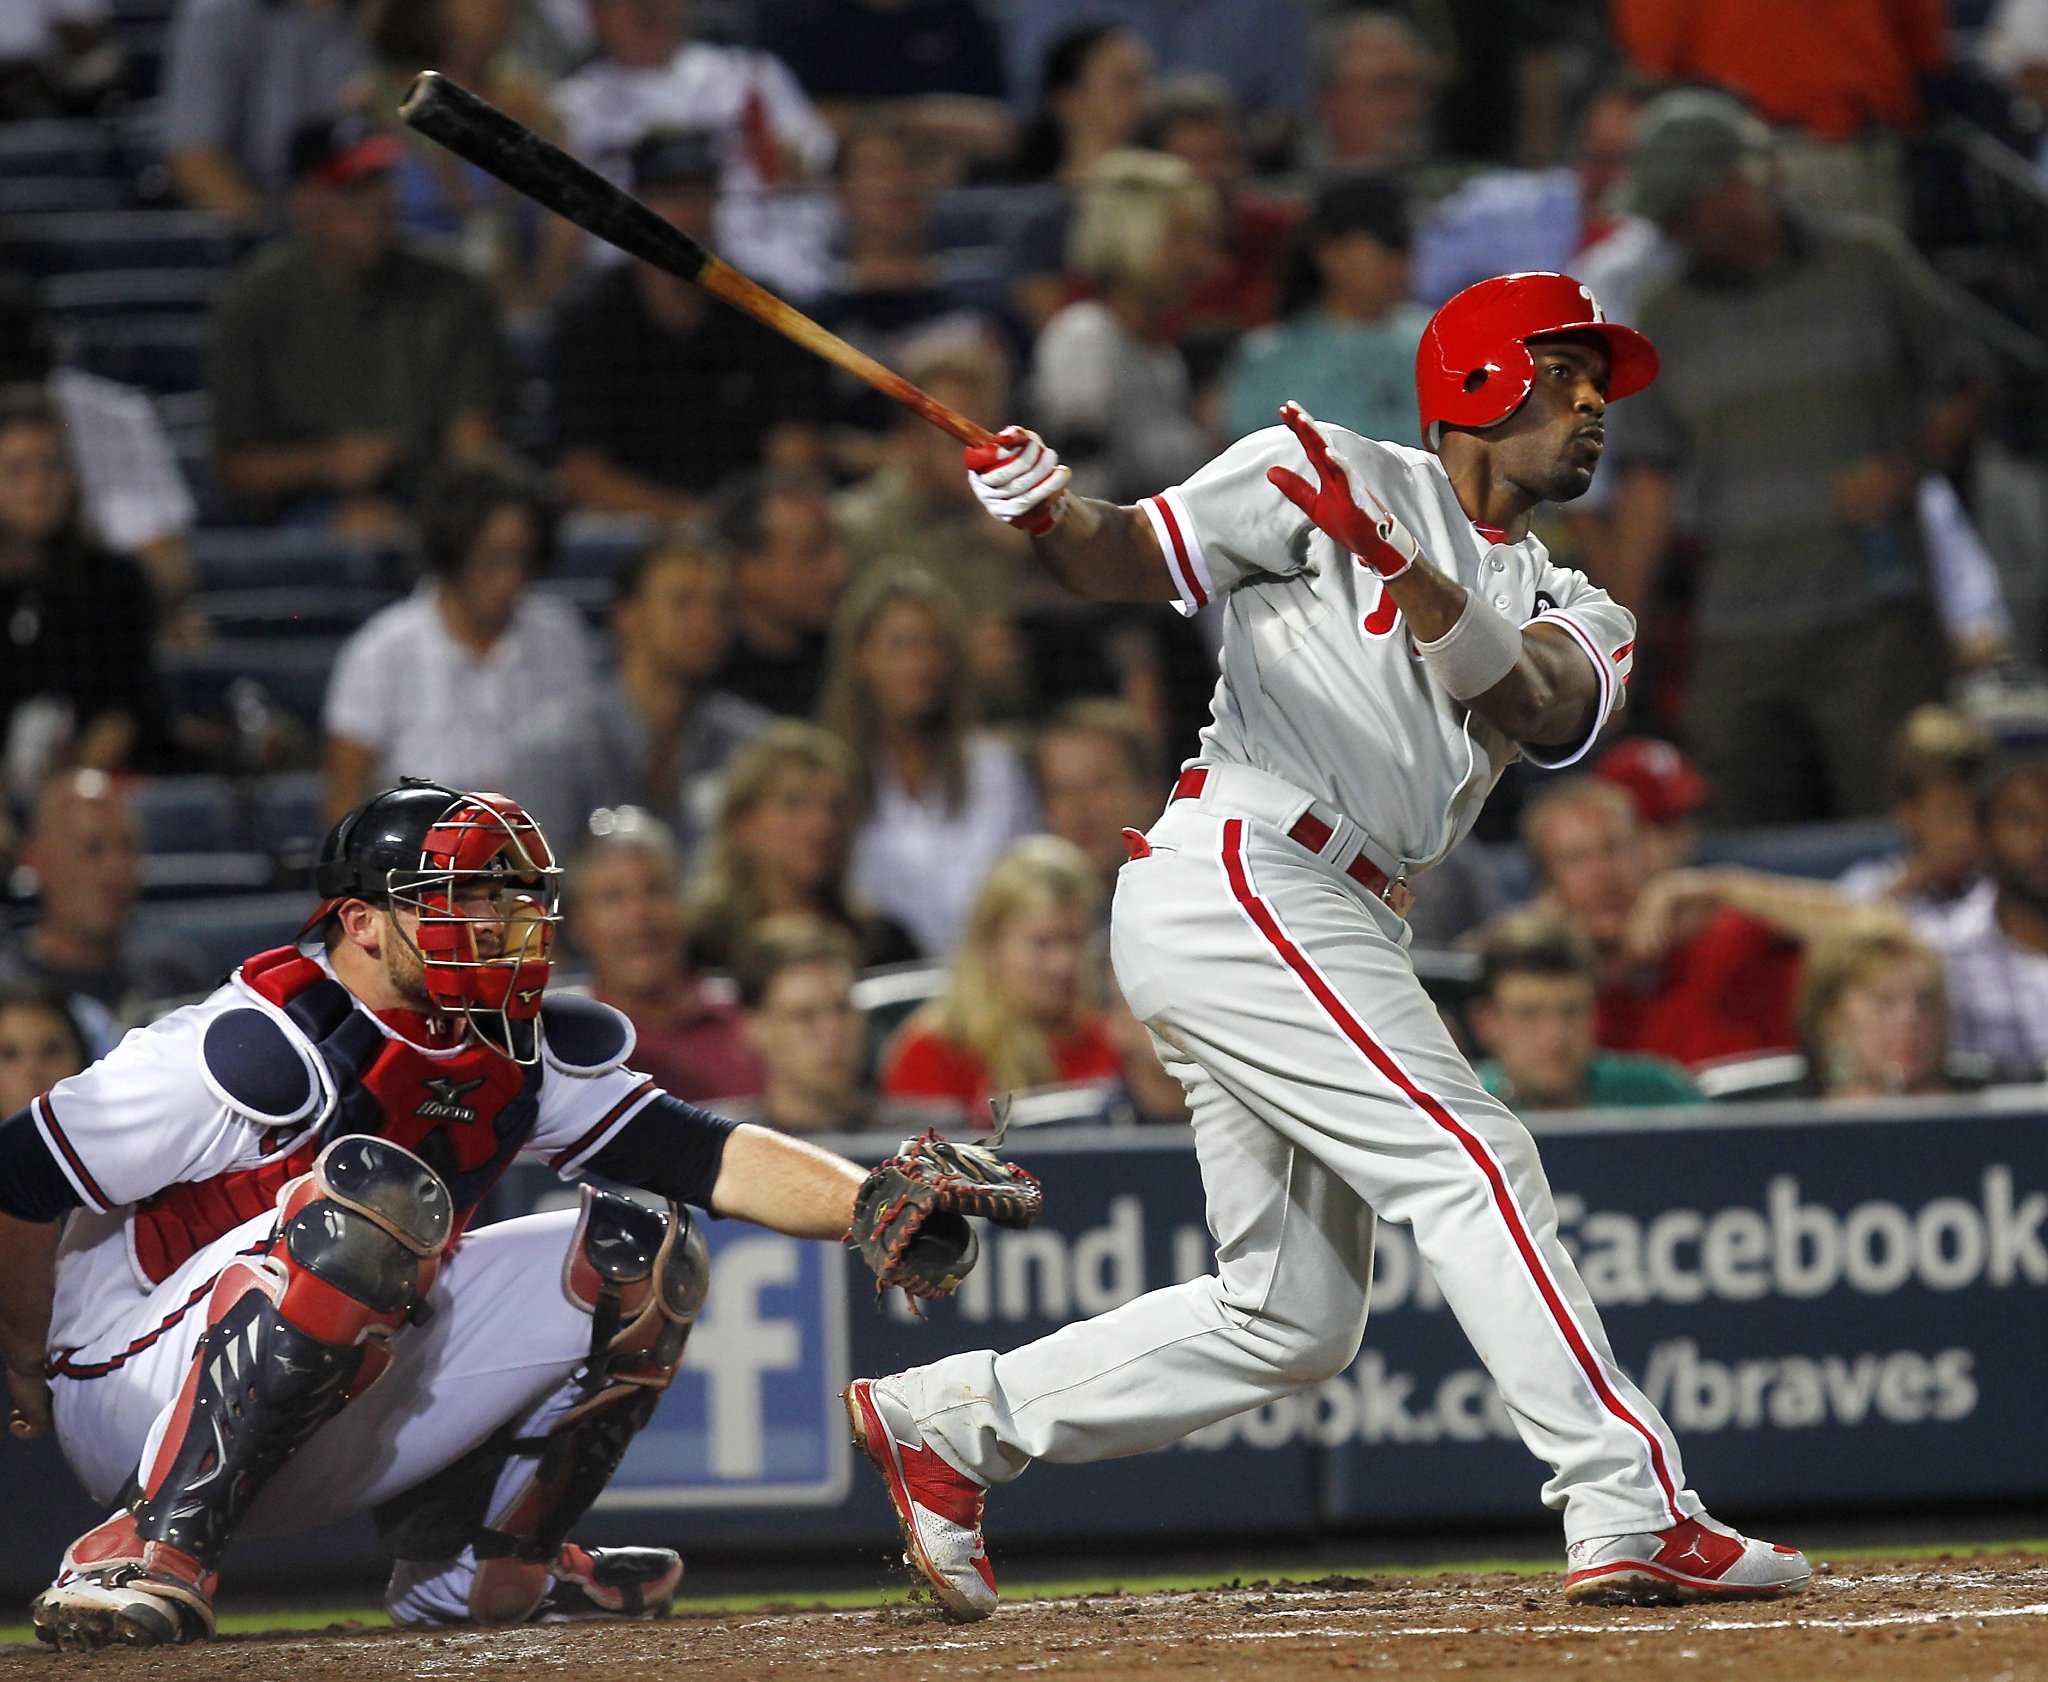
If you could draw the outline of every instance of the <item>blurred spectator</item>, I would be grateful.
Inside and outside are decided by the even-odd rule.
[[[921,417],[894,406],[884,462],[874,473],[832,498],[832,521],[858,578],[906,568],[926,571],[954,596],[968,623],[969,659],[983,696],[1007,699],[1030,680],[1013,618],[1022,588],[1031,575],[1028,539],[1013,528],[986,518],[962,471],[959,443]],[[912,345],[898,365],[908,379],[949,407],[994,431],[1002,425],[1010,403],[1008,370],[1000,348],[981,335],[945,334]]]
[[[1364,9],[1335,16],[1323,24],[1318,53],[1317,129],[1308,148],[1308,161],[1321,170],[1400,168],[1420,162],[1433,148],[1432,112],[1442,79],[1441,69],[1426,42],[1407,19],[1390,11]]]
[[[1297,120],[1307,114],[1311,93],[1310,54],[1305,9],[1294,0],[1031,0],[1030,4],[1006,8],[1006,45],[1013,96],[1020,105],[1049,85],[1051,58],[1061,43],[1086,26],[1111,26],[1143,40],[1150,59],[1168,71],[1217,78],[1229,87],[1239,107],[1252,117],[1261,151],[1283,146]],[[1126,144],[1128,133],[1110,144]]]
[[[254,224],[264,218],[267,206],[297,180],[291,157],[295,135],[309,122],[336,109],[348,84],[367,68],[367,56],[356,24],[357,0],[183,0],[172,16],[165,52],[158,134],[175,188],[186,203]]]
[[[1242,341],[1228,378],[1223,428],[1232,440],[1276,424],[1281,403],[1293,398],[1320,418],[1362,434],[1413,447],[1419,438],[1413,362],[1428,313],[1409,301],[1411,229],[1406,190],[1394,177],[1376,174],[1341,178],[1321,188],[1289,262],[1281,303],[1282,323],[1253,332]]]
[[[849,595],[834,626],[821,721],[854,752],[859,770],[855,793],[862,818],[852,851],[851,881],[862,898],[909,929],[927,954],[950,952],[984,871],[1017,839],[1038,827],[1029,780],[1015,753],[996,738],[973,729],[974,702],[961,625],[948,597],[925,574],[901,573],[870,580]]]
[[[844,227],[844,250],[830,289],[812,305],[812,317],[887,365],[900,368],[909,347],[934,337],[986,336],[1001,331],[1009,309],[1000,280],[959,275],[931,246],[932,195],[928,160],[919,155],[915,131],[894,114],[866,119],[852,129],[842,143],[836,169],[838,201]],[[835,409],[840,422],[870,435],[885,432],[904,410],[850,375],[835,374]],[[861,9],[865,0],[837,0],[838,4]]]
[[[1494,170],[1482,172],[1437,204],[1417,232],[1414,296],[1432,308],[1477,281],[1505,272],[1542,271],[1580,273],[1577,255],[1608,237],[1617,226],[1608,206],[1625,174],[1643,93],[1633,83],[1607,83],[1589,94],[1574,124],[1571,167],[1542,170]]]
[[[1117,701],[1086,699],[1067,703],[1043,727],[1034,746],[1033,764],[1046,830],[1078,849],[1096,873],[1099,907],[1105,914],[1118,871],[1129,856],[1124,832],[1147,830],[1165,807],[1167,791],[1156,746],[1137,714]]]
[[[1985,68],[2027,107],[2017,124],[2033,141],[2032,160],[2037,171],[2048,173],[2048,79],[2048,5],[2041,0],[1997,0],[1976,43],[1975,55]]]
[[[1088,955],[1097,907],[1094,874],[1079,849],[1049,835],[1021,840],[995,863],[977,893],[943,993],[912,1016],[888,1054],[881,1087],[892,1096],[950,1099],[978,1126],[989,1126],[985,1104],[994,1094],[1055,1084],[1120,1080],[1123,1067],[1104,1012],[1088,1002]]]
[[[588,709],[593,670],[592,642],[573,606],[531,587],[552,560],[555,526],[553,509],[533,477],[509,464],[478,464],[454,470],[433,488],[422,515],[420,549],[426,576],[412,595],[377,612],[348,639],[337,657],[326,700],[325,803],[330,823],[399,775],[425,776],[458,788],[504,788],[515,766],[512,730],[543,701]]]
[[[323,515],[339,527],[388,540],[400,529],[400,510],[438,465],[476,457],[494,445],[511,373],[492,298],[484,286],[450,263],[406,245],[398,234],[393,174],[402,143],[356,115],[317,119],[295,132],[291,144],[293,236],[266,245],[238,270],[219,303],[209,376],[218,480],[229,495],[261,514]]]
[[[14,1115],[63,1078],[81,1071],[94,1059],[83,1032],[62,990],[31,983],[0,983],[0,1114]]]
[[[1618,475],[1612,552],[1588,560],[1615,596],[1642,615],[1672,532],[1682,490],[1704,553],[1693,611],[1698,653],[1686,700],[1685,736],[1713,790],[1710,821],[1737,825],[1876,813],[1884,806],[1884,745],[1913,706],[1938,694],[1944,673],[1915,501],[1922,474],[1955,463],[1976,428],[1982,359],[1943,303],[1926,265],[1876,225],[1792,209],[1779,197],[1766,130],[1724,95],[1692,92],[1646,127],[1632,162],[1632,199],[1685,248],[1686,272],[1645,301],[1640,324],[1662,352],[1664,374],[1615,426],[1609,472]]]
[[[1302,219],[1300,204],[1264,193],[1249,182],[1250,166],[1237,103],[1222,80],[1208,75],[1182,75],[1167,81],[1147,116],[1142,135],[1144,145],[1180,159],[1216,191],[1223,209],[1221,245],[1224,260],[1208,284],[1195,290],[1184,304],[1181,331],[1229,335],[1272,320],[1289,238]]]
[[[30,383],[43,386],[59,410],[72,467],[77,476],[82,522],[97,538],[118,552],[134,555],[148,569],[166,619],[193,588],[187,541],[198,516],[195,501],[149,394],[77,368],[57,365],[42,304],[32,283],[0,280],[0,385]]]
[[[768,918],[799,915],[824,920],[853,938],[862,968],[906,962],[919,956],[917,945],[901,925],[856,903],[847,885],[847,864],[853,836],[855,760],[840,739],[816,725],[790,720],[776,724],[733,759],[725,779],[718,816],[691,903],[691,953],[704,969],[733,970],[756,927]]]
[[[688,40],[689,0],[589,0],[589,15],[599,55],[557,83],[553,98],[571,152],[620,185],[630,180],[632,151],[651,133],[680,129],[705,134],[714,155],[717,196],[715,248],[738,268],[776,288],[808,296],[824,281],[825,206],[789,190],[822,177],[831,159],[834,137],[785,65],[766,51]]]
[[[50,779],[37,799],[21,859],[37,884],[37,915],[0,949],[0,982],[39,984],[93,1001],[118,1018],[154,1001],[174,999],[202,992],[220,980],[200,954],[179,944],[135,933],[130,925],[141,890],[143,852],[140,826],[131,806],[114,781],[99,771],[75,771]]]
[[[2025,740],[1998,745],[1980,773],[1976,783],[1989,882],[1948,911],[1921,918],[1920,931],[1941,955],[1952,1012],[1952,1042],[1956,1050],[1986,1058],[2001,1081],[2040,1080],[2048,1063],[2048,742]]]
[[[974,0],[763,0],[755,15],[755,42],[788,66],[827,122],[844,138],[867,111],[883,104],[917,136],[924,158],[946,160],[951,175],[968,161],[994,161],[1007,155],[1014,134],[1005,96],[1000,40],[995,25]]]
[[[801,914],[784,914],[767,919],[752,933],[740,953],[734,970],[746,1034],[763,1067],[760,1097],[720,1107],[730,1117],[796,1134],[874,1129],[912,1136],[950,1117],[950,1106],[880,1098],[867,1077],[867,1024],[852,995],[859,968],[859,951],[851,936],[838,924]]]
[[[681,521],[702,517],[706,496],[731,475],[763,465],[810,465],[819,458],[830,390],[825,363],[686,281],[637,260],[602,270],[565,306],[554,346],[561,477],[572,502],[584,507]],[[701,129],[649,133],[631,152],[632,189],[657,212],[694,239],[709,241],[718,164],[713,136]],[[640,0],[597,0],[600,5],[630,8]]]
[[[1610,17],[1619,43],[1640,72],[1660,80],[1708,82],[1736,91],[1782,131],[1781,159],[1792,191],[1809,204],[1903,220],[1899,151],[1888,129],[1915,131],[1923,121],[1920,80],[1947,60],[1948,9],[1943,0],[1811,0],[1790,8],[1765,0],[1610,0]]]
[[[1066,306],[1047,323],[1034,351],[1033,388],[1043,427],[1073,469],[1076,492],[1128,503],[1185,477],[1214,454],[1214,440],[1196,418],[1188,368],[1168,329],[1192,291],[1217,270],[1219,207],[1215,192],[1179,160],[1132,149],[1108,154],[1091,169],[1080,191],[1070,242],[1070,266],[1088,281],[1094,296]]]
[[[1941,959],[1897,912],[1872,908],[1816,944],[1810,953],[1798,1003],[1800,1037],[1808,1067],[1808,1087],[1815,1095],[1839,1102],[1939,1092],[1954,1084],[1945,1072],[1948,1025]]]
[[[1794,1042],[1792,1004],[1800,967],[1799,943],[1757,918],[1724,906],[1703,911],[1696,898],[1687,904],[1645,899],[1655,883],[1692,874],[1655,872],[1630,798],[1619,787],[1589,778],[1569,778],[1547,785],[1523,813],[1524,838],[1541,887],[1541,903],[1585,938],[1594,950],[1598,983],[1596,1042],[1608,1050],[1654,1053],[1691,1067],[1721,1057],[1790,1049]]]
[[[117,41],[108,28],[112,10],[107,0],[13,0],[0,11],[0,121],[82,113],[101,103],[116,89],[124,63]]]
[[[770,473],[746,477],[728,485],[720,497],[713,529],[733,556],[736,618],[733,646],[717,679],[717,686],[782,716],[809,717],[816,712],[824,684],[828,630],[847,579],[848,557],[833,528],[827,481],[805,473]]]
[[[548,101],[548,86],[512,59],[511,50],[519,19],[519,0],[388,0],[376,14],[369,37],[375,65],[364,92],[367,108],[390,123],[405,145],[396,173],[400,223],[410,231],[440,239],[458,248],[465,267],[488,282],[510,317],[521,322],[556,299],[581,260],[584,247],[581,231],[445,148],[395,121],[398,107],[417,74],[434,69],[505,111],[546,139],[560,143],[560,125]]]
[[[1490,1056],[1475,1069],[1487,1091],[1516,1110],[1633,1108],[1696,1103],[1700,1092],[1682,1068],[1662,1057],[1601,1051],[1596,1047],[1596,967],[1593,951],[1570,925],[1545,910],[1530,908],[1509,914],[1489,927],[1480,943],[1480,993],[1469,1008],[1474,1029]]]
[[[1943,704],[1928,704],[1910,713],[1893,740],[1890,753],[1890,817],[1907,842],[1902,852],[1856,865],[1838,883],[1853,899],[1887,899],[1916,919],[1936,914],[1964,897],[1983,880],[1983,842],[1978,820],[1976,783],[1992,750],[1991,738],[1972,719]]]
[[[1013,304],[1034,333],[1078,293],[1066,271],[1073,191],[1102,158],[1134,143],[1153,95],[1152,60],[1142,41],[1130,31],[1103,24],[1088,24],[1057,38],[1047,50],[1035,113],[1020,135],[1014,171],[1022,181],[1055,184],[1061,191],[1022,222],[1011,239],[1007,260]]]
[[[1133,144],[1153,95],[1153,56],[1135,31],[1095,21],[1043,39],[1041,54],[1034,57],[1036,102],[1034,114],[1019,138],[1015,171],[1023,181],[1056,180],[1072,188],[1103,155]]]
[[[0,387],[0,626],[5,626],[6,653],[0,660],[0,739],[5,781],[23,799],[52,767],[118,767],[162,739],[161,722],[155,703],[153,635],[155,611],[149,579],[137,561],[98,546],[82,528],[76,480],[65,452],[63,417],[48,393],[35,385]]]
[[[670,537],[631,554],[615,575],[610,619],[617,659],[614,674],[592,692],[545,699],[515,726],[515,744],[505,782],[549,835],[574,835],[597,807],[638,806],[656,814],[669,826],[683,859],[692,859],[715,816],[726,762],[773,722],[766,710],[713,687],[731,638],[732,588],[729,562],[722,552]]]
[[[1412,948],[1449,948],[1460,944],[1504,911],[1511,901],[1489,846],[1468,835],[1432,866],[1421,881],[1411,884],[1413,898],[1405,916]]]
[[[573,852],[565,836],[562,849],[572,857],[564,903],[567,933],[591,965],[590,993],[628,1016],[637,1036],[630,1064],[679,1097],[695,1102],[759,1093],[763,1074],[729,997],[695,972],[688,960],[680,865],[673,839],[662,824],[634,807],[600,810]]]
[[[1651,870],[1659,872],[1691,865],[1697,852],[1699,837],[1698,813],[1707,802],[1710,788],[1692,761],[1675,745],[1649,737],[1626,737],[1604,751],[1592,766],[1592,775],[1623,790],[1632,802]]]

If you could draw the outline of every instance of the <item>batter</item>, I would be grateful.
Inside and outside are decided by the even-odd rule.
[[[1012,1351],[970,1353],[848,1388],[853,1431],[887,1481],[913,1563],[954,1617],[986,1617],[998,1599],[980,1528],[985,1493],[1037,1461],[1082,1462],[1145,1451],[1345,1371],[1363,1341],[1376,1218],[1407,1224],[1530,1450],[1554,1468],[1542,1498],[1565,1516],[1569,1599],[1618,1603],[1778,1596],[1805,1588],[1810,1567],[1798,1551],[1748,1539],[1705,1516],[1665,1422],[1615,1361],[1588,1293],[1556,1235],[1556,1211],[1530,1134],[1479,1082],[1445,1029],[1405,953],[1407,888],[1463,836],[1508,763],[1574,764],[1623,703],[1635,633],[1631,616],[1578,573],[1553,566],[1528,526],[1536,505],[1583,495],[1599,463],[1605,407],[1655,379],[1656,351],[1638,332],[1606,323],[1590,292],[1567,276],[1528,273],[1483,282],[1445,303],[1423,335],[1416,372],[1425,451],[1369,440],[1284,407],[1281,425],[1245,438],[1184,483],[1128,508],[1066,495],[1067,470],[1038,436],[1015,428],[966,455],[974,490],[991,513],[1031,532],[1046,569],[1079,595],[1223,613],[1222,671],[1209,724],[1161,819],[1132,845],[1113,900],[1112,953],[1119,986],[1188,1092],[1218,1269]]]

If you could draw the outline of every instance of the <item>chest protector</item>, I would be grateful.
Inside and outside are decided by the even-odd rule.
[[[137,1207],[132,1226],[136,1260],[146,1278],[159,1283],[196,1251],[232,1228],[272,1208],[284,1183],[308,1171],[322,1148],[337,1136],[374,1134],[401,1145],[432,1167],[449,1192],[453,1210],[452,1243],[534,1131],[543,1067],[516,1063],[472,1036],[455,1052],[435,1055],[386,1034],[345,988],[302,952],[290,947],[259,954],[241,966],[242,983],[283,1013],[325,1067],[337,1096],[331,1111],[288,1150],[258,1165],[166,1188]]]

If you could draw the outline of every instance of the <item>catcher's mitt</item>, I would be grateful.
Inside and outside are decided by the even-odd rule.
[[[930,1130],[871,1171],[859,1191],[847,1240],[858,1248],[876,1274],[878,1293],[897,1286],[913,1298],[936,1299],[955,1291],[978,1258],[978,1238],[966,1217],[979,1214],[1007,1228],[1028,1228],[1041,1212],[1044,1197],[1036,1179],[1020,1167],[1002,1161],[985,1148],[949,1142]]]

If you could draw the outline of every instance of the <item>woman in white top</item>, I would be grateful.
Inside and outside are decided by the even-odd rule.
[[[427,777],[460,789],[495,789],[521,797],[502,784],[513,763],[515,725],[540,701],[572,705],[594,686],[592,640],[572,604],[531,588],[552,557],[555,521],[552,506],[530,474],[509,464],[476,464],[450,470],[423,502],[420,553],[426,576],[414,594],[376,613],[347,640],[337,659],[326,699],[325,805],[330,822],[402,775]]]
[[[859,765],[862,821],[852,848],[851,881],[855,893],[874,909],[902,923],[929,955],[950,952],[985,872],[1013,841],[1038,827],[1035,801],[1020,757],[1001,741],[972,727],[974,700],[957,608],[929,575],[914,570],[878,575],[848,597],[833,629],[821,715],[823,724],[847,744]]]
[[[1107,154],[1089,169],[1080,186],[1068,247],[1069,268],[1088,282],[1093,296],[1062,309],[1045,325],[1034,351],[1033,391],[1042,428],[1074,470],[1073,484],[1080,493],[1128,503],[1188,475],[1214,455],[1217,441],[1196,417],[1187,367],[1170,334],[1173,320],[1187,298],[1221,266],[1221,207],[1215,191],[1179,158],[1124,148]]]

